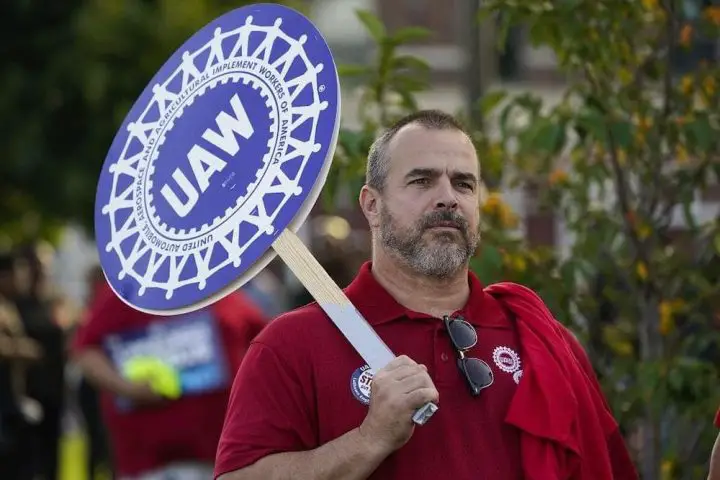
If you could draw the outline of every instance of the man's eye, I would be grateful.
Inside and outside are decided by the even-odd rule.
[[[461,188],[465,189],[472,190],[474,189],[474,185],[469,182],[459,182],[458,184]]]
[[[419,178],[412,181],[410,182],[413,184],[418,184],[423,185],[429,183],[429,180],[426,178]]]

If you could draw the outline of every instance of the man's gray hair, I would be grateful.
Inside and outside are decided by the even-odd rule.
[[[393,124],[375,140],[369,151],[366,169],[366,184],[382,193],[389,170],[389,163],[388,148],[391,141],[401,128],[410,124],[417,124],[428,129],[439,130],[452,129],[467,133],[467,131],[455,117],[439,110],[420,110],[401,118]]]

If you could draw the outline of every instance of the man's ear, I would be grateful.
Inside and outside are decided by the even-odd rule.
[[[360,192],[359,199],[360,206],[371,228],[376,228],[379,224],[379,203],[380,199],[377,191],[367,185],[363,185]]]

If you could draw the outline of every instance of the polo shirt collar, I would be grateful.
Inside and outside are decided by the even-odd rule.
[[[403,318],[434,318],[429,315],[410,310],[398,303],[382,285],[377,281],[372,273],[372,262],[368,261],[362,265],[353,281],[346,287],[345,291],[348,297],[358,310],[368,321],[371,325],[375,326]],[[500,306],[484,291],[483,286],[476,275],[471,270],[468,274],[468,280],[470,287],[470,294],[467,304],[453,314],[460,315],[469,322],[477,326],[500,327],[507,327],[507,321],[504,313]]]

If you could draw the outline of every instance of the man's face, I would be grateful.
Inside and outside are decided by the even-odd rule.
[[[400,130],[389,146],[388,153],[390,165],[384,191],[378,199],[378,216],[376,227],[381,244],[391,255],[422,275],[438,278],[447,278],[466,266],[470,257],[476,249],[479,237],[478,185],[479,173],[478,162],[475,150],[470,140],[464,133],[453,129],[434,130],[415,125],[409,125]]]

